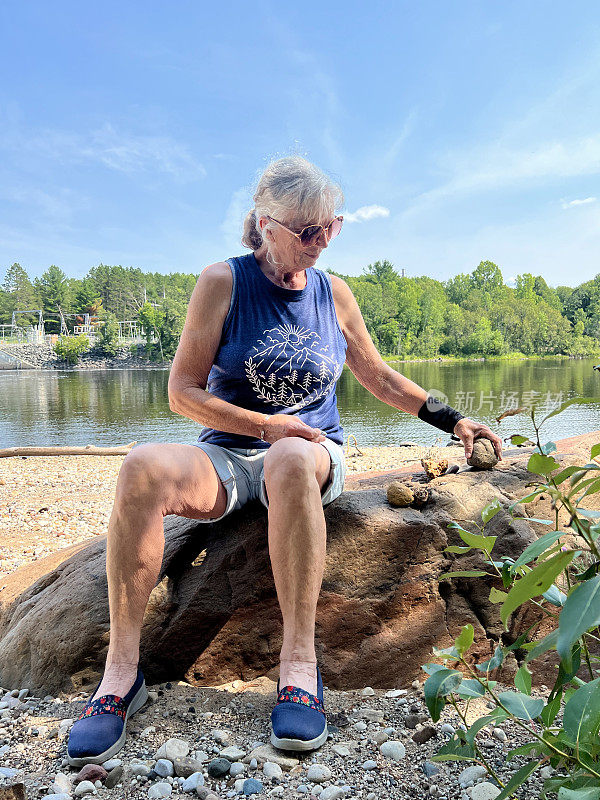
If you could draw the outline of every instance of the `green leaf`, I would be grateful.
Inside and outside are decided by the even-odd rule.
[[[576,690],[565,705],[563,716],[563,727],[566,732],[578,745],[596,743],[600,726],[600,678],[597,678]]]
[[[600,786],[595,786],[583,787],[575,789],[571,789],[561,785],[558,791],[558,800],[600,800]]]
[[[531,695],[532,674],[524,663],[516,673],[514,681],[516,689],[528,695]]]
[[[455,645],[460,655],[463,655],[472,645],[474,638],[474,629],[472,624],[469,623],[462,627],[461,632],[455,641]]]
[[[593,459],[599,456],[600,456],[600,441],[592,446],[590,453],[590,459]]]
[[[533,698],[519,692],[510,691],[506,691],[499,694],[498,698],[510,713],[519,719],[528,720],[532,720],[539,716],[545,704],[543,699],[539,698]]]
[[[504,800],[513,794],[514,790],[518,787],[521,786],[540,765],[540,760],[535,760],[529,762],[516,771],[500,793],[496,796],[495,800]]]
[[[474,761],[478,760],[473,745],[463,743],[459,738],[452,738],[440,748],[434,756],[430,757],[430,761],[441,761],[452,760],[459,761],[463,760],[470,761]]]
[[[567,535],[563,532],[554,530],[547,533],[541,536],[535,541],[527,547],[514,563],[515,567],[520,566],[536,559],[540,554],[544,552],[550,547],[562,536]]]
[[[540,741],[532,741],[524,744],[507,752],[506,757],[506,761],[510,761],[514,755],[528,754],[533,752],[538,753],[543,752],[546,748]]]
[[[454,692],[463,698],[480,697],[484,696],[486,691],[484,687],[475,679],[464,679]]]
[[[540,453],[533,453],[530,458],[527,464],[527,470],[535,474],[546,475],[561,466],[556,460],[549,456],[544,455]]]
[[[484,525],[492,518],[502,509],[502,505],[496,497],[492,502],[485,506],[481,513],[482,521]]]
[[[495,536],[486,536],[473,534],[465,530],[459,529],[458,530],[459,535],[467,545],[483,550],[488,553],[492,550],[497,537]]]
[[[464,570],[466,571],[461,571],[445,573],[441,574],[438,579],[440,580],[453,577],[479,577],[489,575],[486,572],[477,570]]]
[[[558,628],[549,633],[541,640],[535,643],[534,647],[530,650],[525,658],[525,664],[543,654],[549,650],[555,648],[559,633]]]
[[[539,518],[529,517],[522,518],[529,522],[533,522],[541,524],[549,525],[553,524],[553,521]]]
[[[577,511],[578,514],[586,517],[592,519],[600,519],[600,511],[597,511],[589,509],[578,508]]]
[[[546,455],[547,455],[551,452],[557,451],[557,446],[554,442],[550,441],[542,445],[541,448],[542,452]]]
[[[527,601],[542,594],[549,589],[555,579],[572,560],[574,552],[561,552],[537,566],[513,584],[500,610],[501,618],[506,630],[508,617],[514,610]]]
[[[463,677],[460,671],[445,668],[434,673],[425,681],[424,690],[425,700],[431,717],[434,722],[438,722],[441,712],[445,705],[445,696],[453,691],[460,683]]]
[[[500,645],[497,645],[492,658],[485,662],[475,665],[478,670],[483,672],[487,672],[492,670],[496,668],[502,664],[504,659],[503,651]]]
[[[453,659],[455,660],[459,658],[458,652],[454,646],[447,648],[437,648],[433,645],[433,654],[437,657],[441,658],[444,660]]]
[[[600,491],[600,478],[596,478],[588,487],[581,497],[579,498],[578,503],[585,497]]]
[[[527,440],[528,442],[528,437],[516,434],[514,434],[510,436],[510,440],[511,444],[515,445],[519,445],[524,444]]]
[[[464,553],[469,551],[472,549],[470,546],[450,545],[444,549],[444,552],[459,553]]]
[[[567,595],[562,592],[554,585],[552,585],[549,590],[543,593],[543,597],[549,602],[553,605],[557,607],[562,607],[566,601]]]
[[[581,469],[579,466],[573,465],[565,468],[552,477],[553,482],[558,485],[568,478]]]
[[[424,671],[429,674],[433,674],[436,670],[444,669],[445,666],[431,662],[421,666]]]
[[[547,491],[547,487],[543,486],[538,488],[524,497],[512,503],[507,507],[510,512],[519,504],[527,503],[534,499],[545,491]]]
[[[559,633],[556,648],[566,668],[570,669],[571,659],[571,650],[573,643],[577,641],[583,633],[600,624],[600,575],[576,586],[567,597],[559,617]]]
[[[499,603],[503,602],[507,595],[507,592],[502,591],[494,587],[492,587],[490,591],[489,600],[493,603]]]
[[[555,697],[546,704],[540,715],[541,720],[546,727],[550,727],[555,718],[560,710],[562,694],[560,691]]]

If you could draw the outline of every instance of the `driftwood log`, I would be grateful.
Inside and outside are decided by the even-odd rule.
[[[92,445],[80,446],[59,446],[37,447],[33,446],[25,447],[13,447],[0,449],[0,457],[41,456],[64,455],[126,455],[137,443],[135,440],[127,445],[112,447],[100,447]]]

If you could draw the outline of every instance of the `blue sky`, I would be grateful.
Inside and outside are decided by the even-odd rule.
[[[600,7],[596,2],[402,2],[254,3],[142,2],[90,4],[7,0],[0,7],[0,273],[16,260],[37,276],[53,262],[77,278],[100,262],[157,271],[198,273],[209,263],[246,252],[238,241],[259,172],[271,158],[299,152],[335,176],[344,188],[348,219],[341,234],[322,255],[317,265],[356,276],[368,262],[386,258],[409,276],[428,275],[442,281],[489,258],[500,266],[506,282],[522,271],[543,275],[551,285],[576,285],[600,273]]]

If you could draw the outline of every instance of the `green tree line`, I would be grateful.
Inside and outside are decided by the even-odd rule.
[[[446,355],[463,356],[499,356],[515,353],[530,355],[560,354],[582,356],[600,353],[600,274],[575,288],[567,286],[549,287],[543,277],[525,273],[517,276],[515,287],[506,285],[499,267],[491,261],[483,261],[469,274],[459,274],[444,282],[426,276],[408,277],[400,275],[391,262],[385,260],[369,264],[358,277],[332,272],[347,281],[355,296],[370,334],[378,350],[385,356],[428,358]],[[176,272],[165,275],[130,267],[99,265],[92,268],[82,279],[68,277],[58,266],[52,265],[40,276],[31,280],[23,267],[16,262],[7,269],[0,291],[0,324],[10,324],[13,311],[43,310],[47,332],[60,332],[58,308],[65,314],[94,314],[107,321],[106,332],[114,346],[116,320],[136,320],[145,327],[148,350],[154,349],[162,357],[171,357],[175,351],[197,275]],[[36,315],[18,315],[20,326],[37,323]]]

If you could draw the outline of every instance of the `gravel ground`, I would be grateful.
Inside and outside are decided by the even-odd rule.
[[[330,732],[327,742],[315,753],[285,753],[269,746],[269,716],[275,700],[276,685],[267,677],[262,677],[248,683],[237,681],[217,687],[194,687],[184,682],[149,686],[150,700],[128,723],[127,743],[110,766],[112,789],[104,785],[105,775],[95,784],[77,784],[78,769],[70,768],[65,760],[69,727],[82,711],[87,693],[29,698],[28,687],[0,688],[0,788],[23,780],[28,798],[50,797],[62,787],[66,792],[53,800],[65,800],[87,789],[99,798],[202,797],[209,788],[222,799],[260,789],[255,797],[267,796],[331,800],[338,798],[373,800],[428,796],[445,800],[488,800],[498,791],[483,772],[473,781],[458,778],[469,763],[428,761],[453,732],[443,724],[457,726],[461,723],[452,707],[445,707],[439,722],[432,724],[423,700],[422,686],[402,684],[386,689],[325,690],[325,704]],[[5,575],[38,558],[94,535],[105,535],[122,456],[63,456],[41,459],[37,457],[0,459],[1,574]],[[531,739],[529,732],[508,721],[495,731],[487,726],[477,735],[488,762],[503,783],[528,759],[520,756],[506,763],[507,751]],[[349,472],[395,468],[440,451],[431,447],[403,447],[351,448],[347,458]],[[197,771],[198,789],[186,791],[183,777],[167,777],[173,768],[168,759],[157,764],[158,748],[171,739],[182,740],[181,752],[197,761],[186,766]],[[239,765],[218,779],[207,771],[211,760],[228,756]],[[489,711],[486,701],[471,701],[467,713],[468,724]],[[520,796],[537,797],[544,779],[536,773]],[[533,696],[547,696],[544,686]],[[451,454],[460,457],[463,450],[455,449]],[[514,687],[498,684],[497,691]],[[244,784],[251,778],[262,784]]]
[[[238,681],[218,687],[193,687],[183,682],[150,686],[151,700],[128,723],[126,743],[114,762],[106,764],[117,783],[111,790],[101,782],[87,786],[98,798],[138,798],[201,795],[209,788],[222,798],[235,796],[249,777],[261,782],[254,797],[275,796],[312,799],[322,793],[323,800],[342,797],[369,800],[426,796],[450,800],[480,800],[494,796],[487,773],[474,776],[474,785],[460,774],[473,763],[429,761],[461,722],[452,707],[445,707],[439,722],[432,725],[424,703],[422,689],[411,685],[403,691],[364,688],[350,691],[324,690],[329,729],[328,741],[317,751],[302,754],[279,751],[269,745],[269,716],[275,700],[275,684],[265,676],[248,683]],[[0,764],[13,771],[4,784],[23,780],[30,798],[46,797],[59,773],[67,776],[67,798],[74,792],[78,769],[69,767],[65,759],[69,726],[83,708],[85,695],[63,696],[30,700],[25,696],[16,708],[0,710]],[[476,737],[486,760],[503,783],[528,759],[521,756],[506,763],[507,751],[532,739],[529,732],[507,721],[497,728],[485,727]],[[171,773],[174,754],[167,751],[167,762],[157,764],[158,748],[173,738],[184,742],[176,749],[196,760],[186,767],[199,773],[200,791],[185,791],[179,777],[160,777],[153,768]],[[238,776],[211,777],[208,768],[213,759],[227,757]],[[489,711],[486,701],[471,701],[467,714],[468,724]],[[536,773],[520,796],[537,797],[544,778]],[[533,696],[544,697],[548,692],[534,690]],[[264,760],[283,768],[263,767]],[[167,794],[158,793],[160,783]],[[432,736],[421,743],[413,740]]]

